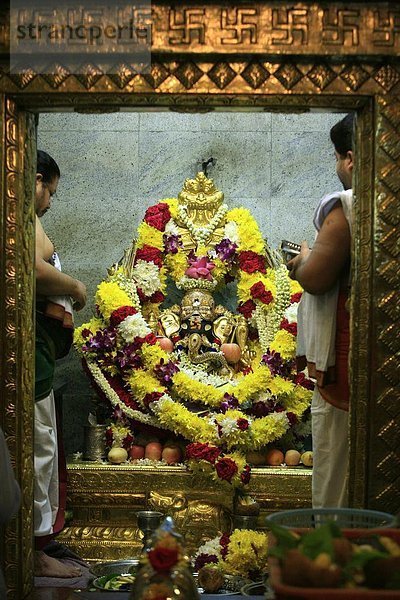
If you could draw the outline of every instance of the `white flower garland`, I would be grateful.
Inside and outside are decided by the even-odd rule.
[[[229,240],[232,243],[239,245],[240,241],[239,233],[237,223],[234,221],[228,221],[225,226],[224,231],[224,238]]]
[[[118,325],[118,329],[120,333],[123,338],[128,344],[133,342],[136,337],[144,337],[152,332],[146,321],[139,311],[136,315],[129,315]]]
[[[103,393],[104,393],[114,408],[119,406],[128,417],[146,424],[160,428],[166,428],[160,424],[158,420],[152,416],[133,409],[127,406],[122,402],[117,393],[113,389],[97,365],[87,361],[87,365],[94,380]]]
[[[132,271],[132,276],[135,281],[137,286],[141,288],[143,292],[146,296],[150,296],[161,288],[161,283],[158,266],[151,261],[149,262],[139,259]]]
[[[205,279],[198,279],[190,278],[184,275],[181,279],[176,282],[177,289],[182,289],[186,291],[193,289],[204,289],[208,291],[214,291],[218,283],[216,279],[209,280]]]
[[[287,266],[281,265],[275,270],[275,280],[277,292],[273,309],[266,316],[264,311],[257,305],[255,313],[255,317],[261,346],[263,353],[267,351],[275,336],[280,327],[281,322],[284,317],[286,309],[290,304],[290,283],[287,276]]]
[[[221,205],[207,226],[196,226],[194,222],[190,218],[187,213],[187,209],[184,205],[178,204],[178,215],[180,219],[187,228],[195,241],[199,244],[204,244],[214,231],[220,222],[225,216],[228,211],[228,207],[225,203]]]
[[[199,370],[195,370],[192,364],[190,368],[188,365],[188,357],[181,352],[179,356],[180,363],[179,367],[181,372],[182,372],[192,379],[201,383],[210,385],[215,388],[224,386],[228,384],[235,386],[238,382],[234,380],[228,380],[224,378],[217,375],[210,374],[206,372],[206,365],[199,365]],[[185,359],[182,358],[185,356]]]

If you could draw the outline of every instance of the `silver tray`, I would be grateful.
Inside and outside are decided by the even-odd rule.
[[[127,574],[131,573],[131,569],[135,570],[139,563],[139,559],[124,559],[124,560],[108,562],[101,562],[94,564],[96,565],[91,566],[90,571],[95,577],[99,577],[104,575],[121,574]]]

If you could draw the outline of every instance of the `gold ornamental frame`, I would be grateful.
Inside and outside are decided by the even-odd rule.
[[[152,65],[150,74],[139,75],[124,60],[109,74],[93,61],[84,64],[75,75],[62,64],[55,65],[53,72],[41,75],[30,67],[15,75],[7,66],[9,32],[5,10],[0,8],[0,126],[1,130],[0,291],[0,423],[5,433],[23,493],[22,509],[6,531],[2,550],[6,560],[6,578],[10,589],[8,597],[20,599],[28,595],[32,587],[32,507],[33,471],[32,447],[33,365],[34,230],[33,185],[35,134],[34,113],[49,109],[101,112],[152,107],[195,112],[218,109],[300,111],[315,109],[357,110],[358,116],[357,138],[356,217],[353,245],[353,273],[351,342],[351,443],[350,492],[352,505],[396,512],[400,511],[400,340],[397,332],[400,313],[400,277],[398,268],[400,225],[400,2],[286,2],[275,0],[260,2],[163,2],[159,0],[152,5]]]

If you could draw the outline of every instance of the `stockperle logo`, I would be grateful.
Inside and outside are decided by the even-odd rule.
[[[62,0],[10,0],[10,72],[22,72],[27,68],[35,70],[40,73],[51,73],[55,64],[61,64],[72,73],[77,73],[83,64],[93,63],[108,73],[116,72],[122,61],[134,67],[138,73],[148,72],[150,67],[152,26],[150,0],[141,0],[137,2],[96,0],[81,2],[73,0],[67,3]]]

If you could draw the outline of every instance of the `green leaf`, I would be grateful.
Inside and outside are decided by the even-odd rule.
[[[273,556],[281,560],[283,559],[286,554],[290,549],[297,548],[299,543],[300,539],[297,537],[288,529],[271,522],[268,522],[267,527],[276,538],[277,544],[268,548],[268,556]]]
[[[300,539],[293,534],[290,530],[284,527],[278,525],[272,522],[267,522],[267,528],[275,537],[277,541],[277,545],[272,547],[269,551],[269,555],[274,556],[281,558],[289,549],[297,548],[300,541]]]
[[[377,550],[372,549],[370,550],[364,550],[354,553],[349,561],[346,566],[346,570],[351,569],[351,570],[358,569],[362,569],[372,560],[384,558],[387,558],[387,553],[384,553]]]
[[[333,540],[331,523],[327,523],[305,534],[302,539],[299,547],[305,556],[313,560],[321,553],[327,553],[332,559],[334,554],[333,547]]]

